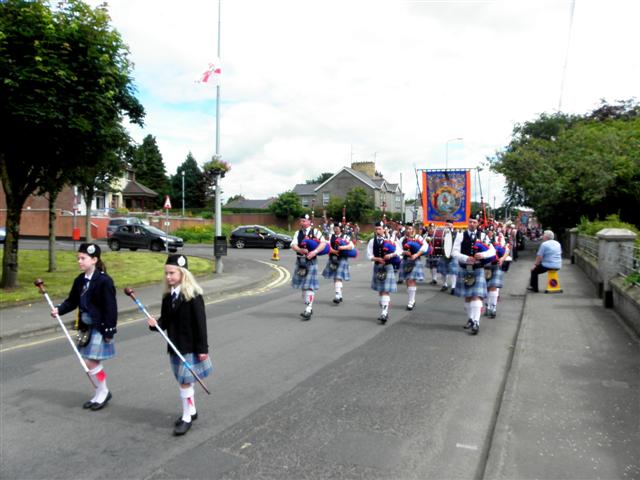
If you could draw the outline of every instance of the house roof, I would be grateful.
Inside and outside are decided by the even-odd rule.
[[[225,205],[225,208],[242,208],[261,209],[265,209],[269,207],[275,200],[274,198],[269,198],[267,199],[237,199],[230,202]]]
[[[293,190],[293,192],[297,194],[298,195],[314,195],[316,188],[320,185],[318,184],[296,184]]]
[[[331,177],[321,184],[316,186],[315,191],[317,191],[326,184],[334,179],[338,175],[342,172],[345,171],[349,173],[368,186],[373,189],[379,189],[380,187],[367,175],[363,173],[348,167],[344,167],[333,175]]]
[[[129,197],[133,196],[142,197],[157,197],[158,193],[154,191],[140,183],[134,180],[130,180],[122,191],[123,197]]]

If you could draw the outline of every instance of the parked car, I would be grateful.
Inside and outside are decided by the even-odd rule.
[[[6,240],[6,231],[5,227],[0,227],[0,244],[4,244]]]
[[[285,235],[276,233],[266,227],[258,225],[240,226],[233,230],[230,235],[230,242],[231,246],[241,249],[246,247],[283,248],[289,248],[292,241],[292,237]]]
[[[182,238],[170,235],[167,236],[163,231],[155,227],[142,225],[120,225],[113,233],[107,242],[110,249],[116,251],[125,248],[135,251],[140,248],[155,251],[160,251],[164,250],[166,246],[165,241],[168,237],[168,250],[175,253],[179,247],[183,247],[184,243]]]
[[[110,238],[113,233],[119,226],[124,225],[146,225],[140,218],[136,217],[119,217],[110,219],[107,228],[107,238]]]

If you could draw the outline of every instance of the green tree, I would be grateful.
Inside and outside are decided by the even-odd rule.
[[[245,200],[245,198],[242,194],[238,194],[232,196],[227,200],[226,205],[228,205],[232,202],[236,200]]]
[[[204,176],[191,152],[189,152],[185,160],[177,169],[176,174],[171,177],[171,182],[173,197],[177,199],[182,199],[182,174],[184,171],[184,186],[185,208],[204,208],[206,205],[206,186]]]
[[[293,219],[301,215],[304,211],[300,199],[297,194],[292,191],[286,191],[288,192],[281,193],[269,207],[270,211],[279,218],[286,218],[288,223],[288,230],[291,231],[291,223]]]
[[[13,287],[17,285],[18,261],[18,242],[21,210],[28,196],[37,190],[50,192],[59,186],[46,183],[56,178],[63,183],[60,170],[79,170],[95,163],[95,153],[111,147],[110,143],[100,145],[106,132],[126,114],[132,122],[141,124],[145,112],[135,97],[127,48],[117,31],[111,28],[105,6],[92,8],[78,0],[59,1],[54,9],[45,0],[5,0],[0,3],[0,115],[4,134],[0,146],[0,173],[7,200],[6,243],[3,255],[2,287]]]
[[[164,196],[170,193],[170,185],[167,177],[165,165],[155,137],[149,134],[144,138],[142,143],[134,149],[131,161],[131,165],[135,171],[135,177],[137,181],[158,193],[158,196],[155,201],[155,206],[160,207],[164,200]]]
[[[311,179],[307,179],[305,183],[308,184],[321,184],[323,183],[331,177],[333,176],[333,173],[329,172],[323,172],[325,173],[321,173],[318,177]]]
[[[373,198],[369,196],[364,188],[360,187],[355,187],[346,194],[345,200],[347,221],[352,222],[361,222],[368,218],[372,213],[374,209],[374,205]]]
[[[640,136],[640,110],[634,102],[624,102],[616,106],[603,105],[595,111],[582,117],[552,116],[543,115],[537,120],[515,128],[512,141],[505,151],[500,153],[491,161],[493,170],[504,175],[507,180],[507,205],[521,205],[533,208],[541,222],[559,231],[577,224],[582,216],[589,219],[602,218],[611,213],[618,213],[623,220],[638,225],[640,221]]]

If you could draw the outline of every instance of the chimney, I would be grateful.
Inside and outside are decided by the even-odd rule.
[[[354,162],[351,164],[351,168],[359,172],[363,173],[371,178],[375,178],[376,176],[375,162],[367,161],[361,162]]]

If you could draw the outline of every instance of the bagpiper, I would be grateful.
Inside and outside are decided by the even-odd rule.
[[[419,235],[416,235],[414,227],[412,223],[405,224],[405,233],[400,242],[402,249],[402,262],[399,270],[401,279],[406,281],[408,298],[406,310],[413,310],[415,305],[416,292],[417,288],[416,281],[424,282],[424,273],[422,264],[418,260],[422,255],[428,251],[429,244],[422,239]]]
[[[292,277],[292,288],[302,289],[302,296],[305,306],[304,311],[300,314],[303,320],[309,320],[313,312],[313,304],[315,293],[319,288],[317,260],[317,255],[325,249],[326,243],[320,231],[311,225],[311,220],[309,214],[304,214],[299,218],[300,229],[294,237],[291,244],[291,249],[297,253],[294,274]]]
[[[495,319],[497,313],[497,307],[500,289],[504,286],[504,272],[508,265],[507,259],[509,256],[509,247],[501,233],[497,232],[490,228],[487,232],[488,239],[492,244],[496,252],[496,258],[489,264],[485,266],[485,277],[487,281],[487,294],[485,315]]]
[[[464,328],[469,330],[472,335],[478,334],[483,304],[483,300],[487,295],[487,285],[484,273],[484,265],[492,260],[496,254],[493,245],[486,243],[485,236],[482,232],[478,231],[478,220],[471,217],[468,221],[468,229],[458,233],[454,241],[452,256],[457,260],[460,267],[455,288],[455,295],[465,299],[465,309],[468,320]]]
[[[328,261],[321,275],[327,279],[334,279],[335,296],[332,303],[339,304],[343,301],[343,281],[350,281],[349,262],[349,257],[355,257],[357,251],[350,237],[342,231],[342,226],[339,224],[334,226],[334,230],[329,240],[329,245],[330,249],[329,254]]]
[[[371,288],[379,293],[379,303],[381,310],[378,318],[379,324],[384,325],[388,321],[388,317],[390,302],[390,293],[397,292],[397,284],[392,259],[398,257],[399,246],[390,239],[384,237],[384,223],[381,221],[375,224],[375,236],[368,242],[367,249],[367,258],[373,262],[373,267],[371,284]]]

